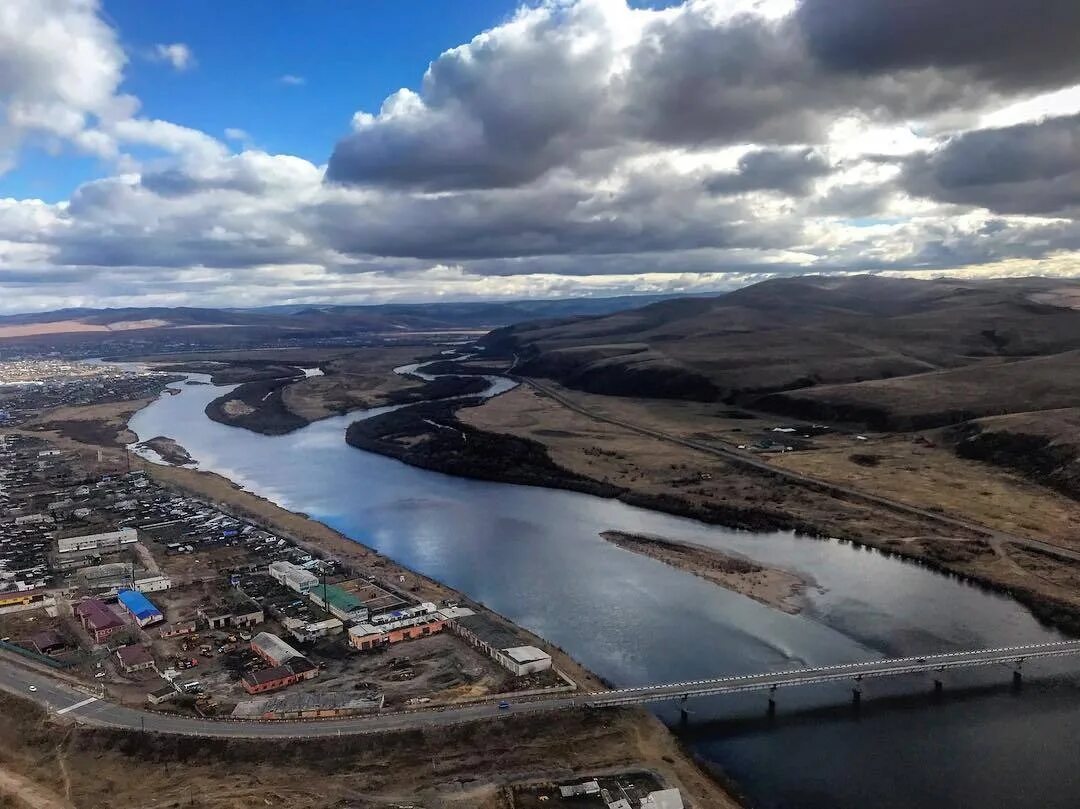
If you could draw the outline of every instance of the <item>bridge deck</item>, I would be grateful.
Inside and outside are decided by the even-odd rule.
[[[693,696],[703,696],[755,691],[770,691],[781,688],[840,681],[859,681],[866,679],[1003,664],[1017,665],[1026,660],[1080,655],[1080,641],[1064,641],[1030,645],[902,658],[889,658],[863,662],[693,681],[678,683],[622,689],[590,695],[582,702],[593,707],[603,707],[656,702]]]

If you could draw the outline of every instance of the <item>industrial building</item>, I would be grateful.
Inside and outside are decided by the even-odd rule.
[[[521,676],[547,670],[552,667],[551,657],[545,651],[523,643],[516,634],[484,615],[472,614],[457,616],[452,623],[452,630],[476,647],[484,651],[496,661],[517,676]]]
[[[164,617],[163,613],[141,593],[131,590],[120,590],[117,595],[118,602],[132,617],[139,627],[143,627],[163,621]]]
[[[105,551],[118,549],[125,545],[132,544],[138,541],[138,534],[135,528],[127,527],[115,531],[88,535],[57,538],[57,550],[59,554],[64,554],[92,550]]]
[[[340,619],[332,618],[314,622],[305,621],[299,618],[287,617],[282,620],[282,624],[292,637],[301,642],[309,642],[320,638],[338,635],[344,631],[344,624]]]
[[[319,585],[319,579],[309,571],[297,565],[287,561],[275,561],[269,565],[268,571],[270,576],[280,583],[301,594],[306,595]]]
[[[356,596],[336,586],[324,584],[307,593],[312,602],[327,609],[333,616],[345,622],[352,623],[367,621],[370,612]]]
[[[245,673],[241,676],[241,684],[248,694],[264,693],[281,689],[293,684],[300,682],[303,678],[295,672],[290,666],[283,665]]]
[[[415,607],[379,616],[368,622],[358,624],[349,629],[350,644],[355,648],[362,650],[370,650],[386,644],[393,644],[406,640],[419,638],[442,632],[447,622],[447,618],[437,611],[434,604],[426,603]]]
[[[243,674],[241,684],[249,694],[269,692],[318,676],[320,670],[298,651],[277,636],[270,633],[261,632],[251,640],[251,650],[269,664],[269,668]]]
[[[271,666],[280,666],[295,658],[304,658],[303,654],[291,646],[279,637],[273,634],[265,632],[260,632],[251,640],[251,648],[254,652]]]
[[[33,588],[31,589],[11,591],[0,593],[0,607],[19,605],[27,605],[37,601],[42,601],[46,598],[47,592],[45,588]]]
[[[100,644],[105,642],[109,636],[124,628],[125,624],[105,603],[97,599],[86,599],[78,604],[74,609],[74,615],[90,635],[95,643]]]
[[[265,620],[263,608],[257,602],[238,587],[231,587],[224,591],[221,601],[198,608],[197,613],[208,629],[223,629],[227,627],[249,628],[261,623]]]
[[[280,695],[269,698],[238,703],[231,717],[242,719],[300,719],[337,718],[377,712],[383,707],[384,697],[380,692],[371,691],[355,693],[329,692],[317,694],[296,693]]]
[[[172,586],[168,577],[124,563],[109,563],[78,569],[78,580],[85,589],[98,592],[115,591],[122,589],[130,589],[145,593],[165,590]]]
[[[154,668],[154,661],[148,649],[140,645],[130,645],[119,648],[115,653],[121,669],[126,673],[131,673]]]

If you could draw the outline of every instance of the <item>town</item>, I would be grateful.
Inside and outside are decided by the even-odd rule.
[[[92,479],[76,458],[33,436],[11,433],[0,439],[0,646],[30,662],[83,680],[116,702],[189,715],[254,719],[324,718],[574,690],[578,685],[513,625],[479,606],[446,599],[437,604],[419,579],[383,572],[377,560],[367,570],[350,566],[198,499],[159,487],[144,470]]]

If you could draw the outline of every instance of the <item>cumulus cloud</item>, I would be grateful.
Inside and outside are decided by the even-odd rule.
[[[1001,213],[1074,215],[1080,210],[1080,114],[1009,127],[964,132],[948,140],[936,151],[915,156],[909,161],[904,178],[906,187],[911,193],[955,204],[982,207]]]
[[[127,116],[134,110],[134,100],[117,93],[126,59],[114,30],[101,20],[96,3],[91,0],[8,0],[0,5],[0,172],[14,164],[18,149],[27,137],[52,137],[79,142],[91,151],[108,151],[108,145],[88,133],[95,121]]]
[[[1055,266],[1080,249],[1077,114],[1040,118],[1080,88],[1057,87],[1075,73],[1067,33],[1032,18],[1017,36],[1028,44],[994,50],[971,38],[950,52],[924,30],[951,30],[950,3],[817,0],[687,0],[662,9],[633,8],[624,0],[552,0],[525,7],[508,20],[437,57],[412,87],[393,92],[376,111],[359,111],[338,144],[327,144],[328,164],[257,150],[243,130],[229,128],[221,139],[171,121],[136,116],[136,104],[120,91],[125,56],[91,0],[9,0],[0,10],[0,68],[0,146],[45,133],[112,161],[106,175],[77,187],[65,203],[0,199],[0,307],[60,303],[264,303],[283,299],[306,301],[699,290],[797,272],[943,272],[978,267]],[[67,30],[9,53],[3,37],[17,23],[24,41],[40,26],[42,5],[57,13]],[[987,39],[1019,22],[1002,1],[988,0],[981,30]],[[880,29],[897,36],[868,53]],[[1059,9],[1061,22],[1072,20],[1072,5]]]
[[[196,63],[194,56],[189,46],[183,43],[172,43],[170,44],[157,44],[154,48],[154,58],[158,61],[169,64],[176,71],[182,72],[194,67]]]
[[[292,74],[285,74],[279,77],[279,83],[289,86],[299,86],[303,85],[307,82],[304,77]]]

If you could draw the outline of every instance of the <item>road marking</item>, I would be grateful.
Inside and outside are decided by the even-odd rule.
[[[57,711],[58,716],[85,706],[98,700],[98,697],[90,697],[77,703]]]

